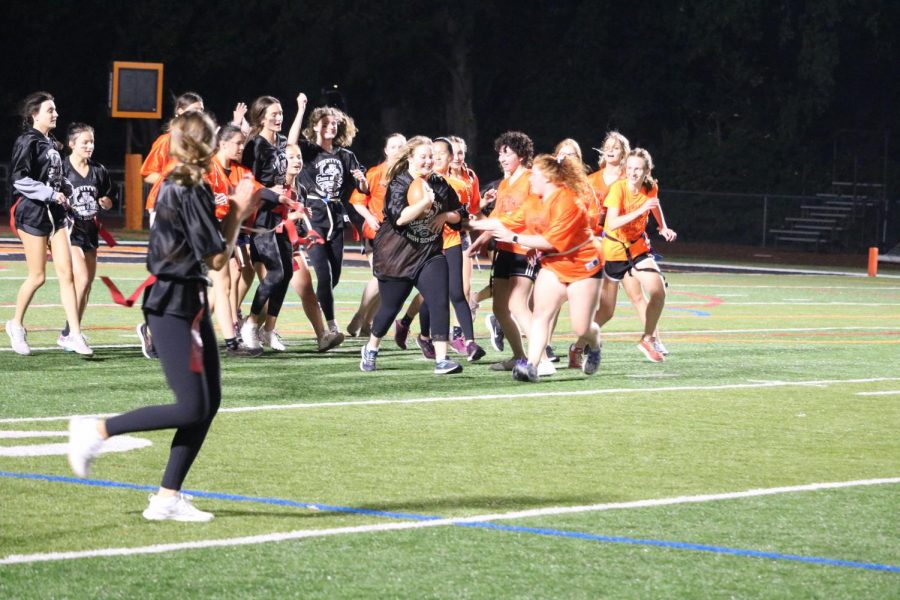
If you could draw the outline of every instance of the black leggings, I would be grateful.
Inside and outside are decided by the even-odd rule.
[[[190,362],[192,344],[191,319],[168,314],[160,315],[148,313],[147,318],[161,365],[175,397],[175,404],[148,406],[106,420],[106,428],[109,435],[176,428],[176,433],[171,444],[169,458],[161,484],[164,489],[180,490],[186,476],[204,441],[211,423],[221,404],[221,385],[218,348],[214,330],[207,314],[200,321],[200,332],[203,343],[203,373],[191,371]]]
[[[381,339],[386,334],[414,286],[421,292],[427,302],[434,331],[438,332],[431,336],[434,341],[447,341],[449,337],[449,308],[447,284],[448,280],[448,270],[446,258],[442,255],[428,262],[420,272],[416,280],[394,281],[379,280],[379,292],[381,304],[373,320],[372,334]],[[423,311],[427,308],[423,304]]]
[[[469,340],[474,340],[474,330],[471,311],[468,300],[464,294],[463,271],[463,262],[462,245],[456,245],[444,251],[448,266],[449,297],[463,333],[464,339]],[[421,306],[419,316],[422,335],[429,336],[431,328],[427,299]]]
[[[292,247],[287,235],[283,233],[268,232],[261,234],[254,235],[251,240],[253,251],[253,260],[260,262],[265,266],[266,272],[265,276],[258,286],[253,298],[251,306],[251,313],[258,316],[267,305],[267,315],[275,317],[279,316],[290,282],[293,273],[292,262]]]
[[[317,279],[316,295],[326,320],[331,321],[335,318],[333,288],[337,286],[340,280],[344,246],[342,231],[333,239],[327,241],[323,244],[314,244],[308,250],[308,255],[312,263]]]

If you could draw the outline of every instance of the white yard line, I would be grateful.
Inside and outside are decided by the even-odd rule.
[[[900,377],[881,377],[877,378],[830,380],[788,381],[759,381],[742,384],[731,384],[707,386],[671,386],[636,388],[605,388],[549,392],[510,393],[440,397],[427,397],[403,399],[382,399],[313,403],[297,403],[278,405],[265,405],[221,408],[218,413],[263,412],[285,410],[320,409],[340,407],[465,402],[506,399],[516,399],[627,394],[652,394],[664,392],[712,391],[752,389],[783,387],[819,387],[831,385],[866,383],[876,383],[900,381]],[[0,419],[0,424],[64,421],[70,419],[73,415],[65,416],[10,418]],[[90,416],[107,417],[113,414],[99,414]]]
[[[886,391],[860,392],[859,392],[854,395],[861,396],[870,396],[893,395],[900,395],[900,390],[888,390]]]
[[[0,559],[0,565],[21,564],[89,558],[157,554],[183,550],[251,545],[340,535],[382,532],[468,524],[578,513],[653,507],[767,496],[780,494],[900,483],[900,478],[883,478],[866,480],[820,483],[724,493],[577,506],[550,507],[520,511],[455,518],[381,523],[351,527],[303,530],[243,537],[195,541],[126,548],[109,548],[79,551],[40,553],[21,555],[10,555]]]

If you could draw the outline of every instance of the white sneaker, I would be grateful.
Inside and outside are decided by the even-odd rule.
[[[667,349],[664,345],[659,339],[655,339],[653,343],[653,348],[662,355],[666,357],[669,353]]]
[[[259,341],[261,345],[269,347],[275,351],[282,352],[286,350],[286,348],[278,333],[274,330],[270,331],[266,331],[263,327],[258,330]]]
[[[172,496],[163,496],[159,494],[149,494],[149,506],[142,513],[145,519],[153,521],[169,520],[187,522],[207,522],[213,519],[214,515],[209,512],[202,511],[193,506],[191,502],[191,496],[179,493]]]
[[[259,340],[257,326],[248,319],[243,322],[240,329],[240,334],[244,344],[248,348],[252,350],[259,349],[262,347]]]
[[[67,336],[60,334],[57,340],[57,345],[61,347],[65,352],[73,352],[74,350],[67,346]]]
[[[7,321],[5,326],[6,332],[10,339],[11,345],[13,349],[17,354],[24,355],[31,355],[31,350],[27,342],[27,336],[25,328],[21,326],[17,326],[11,321]]]
[[[67,350],[73,351],[79,354],[89,356],[93,356],[93,351],[87,344],[84,338],[83,334],[70,333],[69,335],[58,339],[58,344]]]
[[[81,478],[86,478],[89,474],[92,462],[99,453],[103,443],[103,439],[97,429],[97,418],[73,417],[69,423],[69,441],[67,453],[69,463],[74,473]]]
[[[556,373],[556,369],[554,365],[551,361],[547,360],[541,360],[537,368],[537,372],[539,377],[544,377],[553,375]]]

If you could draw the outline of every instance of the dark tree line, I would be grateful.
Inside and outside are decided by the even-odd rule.
[[[833,174],[834,141],[841,131],[860,132],[858,146],[898,128],[897,31],[900,24],[900,3],[883,0],[735,0],[649,1],[628,4],[598,0],[555,0],[435,3],[407,0],[385,0],[281,3],[266,0],[177,2],[148,0],[138,3],[32,0],[5,7],[6,34],[0,40],[4,62],[0,101],[4,109],[0,161],[6,160],[18,127],[15,105],[27,92],[44,88],[55,94],[61,115],[59,135],[70,120],[88,121],[98,128],[98,159],[115,166],[124,150],[124,123],[107,118],[109,64],[114,60],[164,62],[166,94],[196,89],[219,119],[227,119],[235,102],[268,93],[281,98],[288,120],[294,116],[296,93],[304,90],[315,104],[338,88],[361,131],[354,148],[366,164],[378,162],[382,136],[392,131],[437,135],[456,133],[468,139],[473,160],[486,180],[498,176],[491,140],[506,129],[522,129],[545,151],[565,136],[578,139],[591,162],[606,130],[617,129],[654,154],[660,178],[671,188],[810,193],[827,189]],[[137,150],[145,152],[162,123],[136,122]],[[849,147],[840,162],[866,151]],[[877,162],[877,145],[863,162]]]

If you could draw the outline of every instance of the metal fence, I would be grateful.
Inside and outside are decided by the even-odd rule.
[[[806,196],[687,191],[661,189],[660,196],[668,225],[679,233],[679,239],[686,241],[769,247],[784,246],[799,247],[819,251],[856,251],[873,246],[890,247],[897,243],[900,232],[900,204],[897,199],[874,199],[843,197],[828,195]],[[817,229],[820,235],[804,235]],[[831,212],[840,214],[824,214],[832,207]]]
[[[814,208],[835,200],[828,195],[806,196],[717,192],[704,192],[662,189],[660,196],[668,224],[677,231],[681,240],[717,244],[734,244],[765,247],[786,246],[801,246],[818,251],[856,251],[873,246],[886,250],[900,243],[900,201],[896,199],[865,199],[844,197],[843,204],[850,207],[843,219],[821,218],[821,222],[836,221],[833,227],[814,240],[810,235],[805,242],[802,227],[815,228]],[[112,209],[114,215],[123,215],[124,173],[123,168],[110,168],[109,172],[117,191],[119,200]],[[12,197],[7,164],[0,163],[0,189],[6,190],[0,203],[4,210],[9,208]],[[784,231],[794,231],[796,235],[786,235]],[[801,220],[812,224],[802,225]]]

